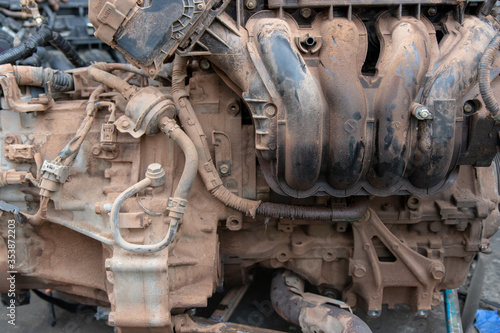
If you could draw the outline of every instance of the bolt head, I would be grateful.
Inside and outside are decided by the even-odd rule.
[[[467,103],[463,106],[463,111],[466,113],[471,113],[473,110],[473,108],[471,104]]]
[[[204,5],[200,3],[198,4],[197,5],[197,9],[201,11],[202,9],[203,11]]]
[[[127,129],[130,127],[130,122],[127,120],[123,120],[121,123],[122,128]]]
[[[428,10],[428,15],[431,16],[435,16],[437,13],[437,8],[435,7],[430,7]]]
[[[163,170],[162,165],[158,163],[153,163],[149,165],[147,169],[147,172],[151,174],[158,174],[162,172]]]
[[[210,69],[211,65],[209,61],[205,59],[202,59],[199,64],[200,68],[205,71]]]
[[[229,170],[229,166],[226,164],[222,164],[219,168],[220,173],[224,175],[228,174]]]
[[[256,8],[256,1],[254,0],[248,0],[246,3],[246,5],[247,9],[252,10]]]
[[[300,14],[302,17],[307,19],[307,18],[311,17],[312,13],[311,9],[309,8],[303,8],[300,10]]]
[[[96,156],[100,154],[101,152],[101,148],[99,147],[94,147],[92,150],[92,154]]]

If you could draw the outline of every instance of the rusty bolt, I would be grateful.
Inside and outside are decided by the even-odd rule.
[[[210,62],[206,59],[202,59],[199,64],[200,68],[205,71],[209,70],[211,66]]]
[[[304,18],[306,19],[311,17],[312,13],[311,9],[309,8],[302,8],[300,11],[300,15]]]
[[[486,253],[488,249],[488,245],[483,244],[483,245],[480,246],[480,251],[484,253],[485,251]]]
[[[430,7],[427,12],[429,16],[435,16],[437,13],[437,8],[435,7]]]
[[[128,120],[124,119],[121,123],[122,128],[124,129],[128,129],[130,126],[130,122]]]
[[[415,107],[413,114],[418,120],[421,120],[432,119],[432,117],[431,113],[428,108],[422,105]]]
[[[227,175],[229,171],[229,166],[226,164],[221,164],[219,168],[220,173],[223,175]]]
[[[358,277],[359,278],[363,277],[366,273],[366,269],[364,265],[360,263],[358,263],[354,265],[354,269],[353,272],[354,276]]]
[[[256,5],[256,0],[247,0],[245,6],[246,4],[247,9],[251,10],[255,9],[257,4]]]
[[[97,146],[92,149],[92,154],[96,156],[100,154],[102,150],[101,149],[101,148]]]
[[[439,264],[436,264],[432,266],[430,270],[431,272],[432,277],[437,280],[439,280],[443,278],[445,273],[444,271],[444,267],[443,266]]]
[[[10,135],[7,135],[4,140],[6,141],[4,142],[8,144],[12,144],[16,141],[15,140],[14,136]]]

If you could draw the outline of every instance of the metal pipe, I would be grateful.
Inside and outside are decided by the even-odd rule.
[[[183,216],[187,207],[187,198],[197,173],[198,161],[198,155],[195,146],[191,140],[180,128],[175,122],[167,117],[163,117],[159,124],[160,129],[166,134],[170,136],[182,149],[185,156],[185,166],[178,185],[174,193],[174,197],[170,198],[168,205],[170,221],[170,225],[166,235],[159,243],[148,245],[135,244],[125,241],[121,235],[119,228],[119,210],[125,200],[130,197],[149,186],[161,186],[165,181],[164,172],[160,165],[156,166],[150,165],[146,174],[146,178],[130,187],[119,195],[114,202],[111,209],[111,222],[112,234],[118,246],[126,250],[137,253],[148,253],[161,251],[171,243],[177,231],[179,221]]]
[[[463,333],[463,330],[461,322],[460,312],[460,308],[457,291],[456,289],[445,289],[445,303],[446,321],[447,333]]]

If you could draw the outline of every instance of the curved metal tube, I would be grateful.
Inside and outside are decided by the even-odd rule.
[[[297,276],[289,271],[285,271],[275,276],[272,281],[271,288],[271,301],[276,312],[286,320],[300,326],[305,332],[309,332],[311,327],[318,328],[322,331],[332,333],[370,333],[372,332],[366,324],[359,318],[353,314],[336,306],[330,305],[326,302],[326,298],[318,296],[317,299],[324,298],[325,302],[314,302],[304,297],[303,291],[303,281]],[[319,322],[315,321],[319,316],[312,316],[308,319],[308,314],[317,313],[326,314],[327,318]],[[293,286],[287,286],[286,278],[290,278],[295,282]]]
[[[146,178],[128,188],[117,197],[112,206],[110,215],[112,232],[113,237],[118,246],[126,250],[137,253],[148,253],[161,251],[171,243],[177,231],[179,221],[182,217],[187,207],[187,196],[188,196],[197,173],[198,161],[198,156],[195,145],[183,131],[176,124],[174,121],[166,117],[161,120],[159,125],[163,132],[170,136],[180,147],[183,151],[185,156],[185,166],[178,185],[174,193],[174,197],[169,199],[169,208],[170,225],[166,235],[159,243],[147,245],[129,243],[122,238],[119,228],[119,211],[124,201],[147,187],[161,184],[155,184],[152,179]]]

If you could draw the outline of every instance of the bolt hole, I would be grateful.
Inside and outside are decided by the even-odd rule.
[[[298,241],[294,243],[296,244],[294,245],[299,245],[299,246],[303,244],[302,241]]]
[[[305,41],[306,45],[311,46],[313,46],[316,42],[315,38],[313,37],[307,37]]]

